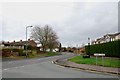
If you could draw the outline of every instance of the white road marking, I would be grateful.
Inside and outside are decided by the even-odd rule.
[[[54,61],[51,62],[54,64]]]
[[[16,68],[16,69],[21,67],[25,67],[23,66],[18,66],[20,67],[15,67],[3,69],[4,70],[12,69]]]
[[[16,68],[20,68],[18,67],[13,67]]]
[[[66,68],[66,67],[59,65],[55,65],[58,67],[62,68]]]
[[[7,69],[2,69],[5,70],[9,70]]]
[[[9,62],[9,64],[10,64],[14,62]]]
[[[22,67],[26,67],[24,66],[19,66]]]

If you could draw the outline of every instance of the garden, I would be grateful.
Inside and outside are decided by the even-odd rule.
[[[95,58],[94,54],[105,54],[105,56],[103,60],[104,60],[104,65],[102,62],[102,58],[100,57],[97,58],[97,66],[111,67],[116,68],[120,68],[120,59],[119,61],[120,55],[120,48],[119,50],[120,46],[120,40],[116,40],[118,41],[107,42],[107,43],[98,44],[87,46],[85,46],[85,51],[87,56],[88,55],[90,54],[90,58],[85,58],[85,55],[77,56],[68,60],[72,61],[70,62],[74,62],[80,64],[85,64],[96,65],[96,56]]]

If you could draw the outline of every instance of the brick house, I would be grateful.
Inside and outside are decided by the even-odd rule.
[[[37,45],[37,43],[33,40],[28,39],[28,41],[23,41],[21,40],[16,42],[15,40],[12,42],[5,42],[3,41],[1,45],[2,48],[12,48],[25,49],[26,43],[28,43],[26,44],[32,47],[36,47]]]

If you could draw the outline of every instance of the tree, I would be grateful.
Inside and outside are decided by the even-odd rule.
[[[61,49],[64,53],[65,52],[67,51],[66,47],[62,47]]]
[[[47,25],[43,26],[45,27],[36,26],[32,29],[31,38],[32,38],[36,41],[38,41],[41,45],[43,52],[47,51],[46,50],[46,49],[50,49],[51,52],[55,47],[57,47],[59,42],[58,39],[57,34],[56,34],[54,30],[53,32],[53,29]]]
[[[51,34],[50,33],[48,40],[48,47],[52,53],[53,49],[57,48],[59,44],[59,41],[57,40],[58,38],[55,32]]]
[[[62,45],[60,42],[59,47],[59,53],[61,51]]]

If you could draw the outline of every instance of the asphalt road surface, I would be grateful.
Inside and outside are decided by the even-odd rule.
[[[73,56],[73,54],[67,53],[66,53],[62,55],[56,56],[43,58],[27,59],[22,60],[18,60],[8,61],[2,62],[2,77],[5,78],[118,78],[118,76],[116,75],[107,74],[95,72],[86,71],[82,70],[74,69],[70,68],[62,67],[58,65],[53,64],[52,61],[60,58],[64,58],[68,57]]]

